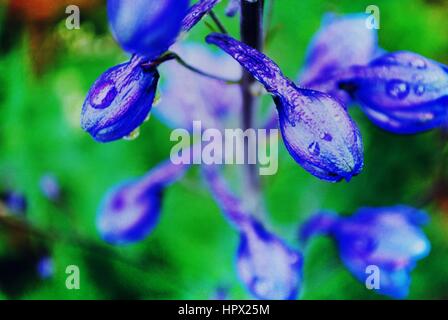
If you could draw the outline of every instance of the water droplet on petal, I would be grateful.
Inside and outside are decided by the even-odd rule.
[[[113,101],[117,95],[118,93],[114,83],[111,81],[105,81],[105,82],[99,85],[91,96],[90,101],[93,108],[98,109],[104,109],[110,106]]]
[[[401,80],[395,79],[390,81],[389,81],[386,86],[386,90],[388,95],[392,97],[392,98],[403,99],[409,94],[409,85],[405,82]]]
[[[318,143],[316,142],[314,142],[310,144],[308,148],[309,152],[314,155],[317,156],[320,154],[320,147]]]
[[[415,86],[414,91],[416,95],[421,96],[425,93],[425,86],[423,84],[419,84]]]
[[[333,140],[333,137],[328,133],[323,132],[320,136],[321,139],[329,142]]]
[[[425,69],[427,66],[426,62],[424,60],[420,59],[416,59],[411,62],[411,64],[412,66],[419,69]]]
[[[130,141],[134,140],[138,138],[140,134],[140,127],[137,128],[132,132],[128,135],[123,138],[125,140]]]

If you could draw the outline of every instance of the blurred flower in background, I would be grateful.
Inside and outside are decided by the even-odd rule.
[[[427,237],[421,229],[422,225],[427,224],[429,218],[426,213],[408,206],[396,206],[381,208],[361,208],[350,217],[339,217],[333,213],[322,213],[314,216],[301,227],[301,239],[306,243],[314,236],[321,234],[331,236],[338,242],[341,259],[347,267],[359,281],[365,282],[368,276],[367,271],[369,266],[377,267],[380,271],[377,292],[399,299],[408,297],[411,280],[410,272],[416,267],[416,262],[429,254],[431,246]]]
[[[0,200],[6,208],[7,211],[12,214],[19,215],[25,215],[28,205],[25,195],[15,191],[6,191],[0,193]]]

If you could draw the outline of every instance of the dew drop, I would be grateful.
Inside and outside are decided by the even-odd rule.
[[[409,85],[405,82],[401,80],[395,79],[388,82],[386,88],[388,95],[394,98],[400,99],[404,99],[409,93]]]
[[[106,81],[96,87],[91,95],[90,100],[92,107],[96,109],[104,109],[109,107],[112,103],[118,93],[114,83],[111,81]]]
[[[309,145],[308,149],[310,153],[316,156],[320,154],[320,147],[318,143],[316,142],[314,142]]]
[[[422,59],[416,59],[411,62],[411,64],[412,66],[418,69],[425,69],[427,66],[426,62]]]
[[[329,142],[333,140],[333,137],[328,133],[323,132],[320,136],[321,139]]]
[[[140,134],[140,129],[139,127],[136,129],[128,135],[123,138],[125,140],[130,141],[134,140],[138,138]]]
[[[414,87],[414,91],[416,95],[421,96],[425,93],[425,86],[422,84],[418,84]]]

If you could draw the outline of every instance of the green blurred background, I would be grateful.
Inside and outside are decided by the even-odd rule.
[[[15,190],[26,195],[28,207],[25,217],[13,217],[3,206],[0,213],[0,299],[212,299],[224,294],[225,298],[242,299],[251,298],[239,281],[235,269],[235,258],[238,236],[225,220],[199,178],[199,169],[193,168],[184,179],[166,192],[160,223],[150,237],[138,244],[122,247],[109,246],[101,241],[95,228],[95,215],[100,200],[108,188],[123,180],[141,175],[168,156],[172,145],[169,141],[170,130],[154,117],[143,126],[140,137],[133,141],[122,141],[104,145],[94,142],[79,126],[80,109],[89,87],[102,72],[127,58],[109,34],[104,2],[100,1],[66,1],[81,6],[82,29],[70,31],[65,28],[65,0],[1,0],[0,10],[0,191]],[[361,206],[416,205],[434,188],[434,197],[425,207],[433,217],[426,229],[432,244],[431,254],[419,263],[412,275],[411,299],[448,299],[448,193],[445,184],[444,162],[448,162],[441,134],[436,131],[414,136],[395,136],[375,128],[359,110],[353,109],[352,114],[361,129],[365,145],[365,170],[349,183],[330,184],[317,180],[295,164],[281,143],[278,175],[263,177],[264,192],[274,231],[295,246],[298,226],[315,211],[324,208],[349,214]],[[389,51],[411,50],[448,65],[448,0],[356,0],[276,0],[272,18],[273,37],[266,50],[290,78],[295,78],[302,64],[308,43],[319,27],[323,14],[327,12],[345,13],[364,12],[368,5],[375,4],[381,9],[380,46]],[[329,239],[321,238],[313,241],[305,256],[303,299],[383,299],[353,278],[340,262],[335,245]],[[62,201],[55,203],[45,198],[39,187],[40,178],[49,172],[58,178],[63,192]],[[81,272],[81,290],[67,290],[65,269],[68,265],[78,265]],[[44,256],[52,256],[54,275],[43,280],[38,276],[37,262]],[[238,35],[238,20],[225,17],[223,2],[216,11],[233,35]],[[189,36],[188,41],[202,42],[208,30],[203,22]]]

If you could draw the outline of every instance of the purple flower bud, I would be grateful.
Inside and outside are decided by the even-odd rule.
[[[447,125],[448,121],[448,67],[414,53],[408,52],[396,52],[381,56],[373,61],[367,66],[354,67],[339,78],[339,86],[351,93],[361,105],[364,111],[374,123],[386,130],[399,134],[412,134]]]
[[[151,59],[155,58],[167,50],[175,41],[178,34],[181,29],[182,20],[187,12],[189,4],[189,0],[134,0],[130,1],[122,0],[108,0],[108,13],[110,25],[115,38],[119,43],[123,49],[132,54],[137,54]]]
[[[237,257],[237,267],[239,275],[244,284],[254,296],[260,299],[294,299],[300,291],[303,259],[300,253],[289,248],[280,238],[269,232],[245,210],[240,199],[231,192],[223,176],[212,167],[204,167],[203,171],[214,197],[225,215],[240,232],[240,242]]]
[[[301,272],[303,263],[303,259],[300,253],[292,250],[287,246],[276,236],[266,231],[261,224],[251,219],[242,225],[241,230],[240,242],[237,259],[237,264],[239,276],[254,296],[260,299],[278,300],[291,299],[295,299],[300,291],[301,283]]]
[[[349,180],[353,176],[359,174],[363,166],[363,148],[360,134],[357,127],[341,104],[330,96],[321,92],[299,88],[290,80],[285,77],[278,66],[270,59],[256,50],[228,36],[219,34],[213,34],[207,37],[207,41],[218,46],[233,57],[254,76],[257,80],[261,82],[274,97],[280,120],[280,126],[285,144],[292,157],[304,168],[318,178],[332,182],[336,182],[345,179]]]
[[[364,65],[369,63],[374,57],[377,51],[377,33],[376,29],[370,29],[366,27],[366,20],[369,15],[363,14],[351,14],[342,16],[338,16],[334,14],[326,14],[324,18],[320,29],[315,35],[308,49],[306,60],[303,70],[299,78],[300,85],[318,90],[319,88],[310,84],[317,83],[321,80],[325,80],[332,73],[345,69],[354,65]]]
[[[199,22],[203,17],[205,15],[213,9],[213,7],[221,0],[200,0],[190,8],[182,23],[182,31],[187,32]]]
[[[427,256],[430,250],[430,244],[420,225],[427,223],[428,218],[427,214],[411,207],[403,206],[381,208],[361,208],[353,216],[345,218],[331,213],[323,213],[313,217],[303,225],[301,232],[302,238],[306,241],[316,234],[326,234],[332,236],[338,242],[341,258],[345,265],[354,276],[364,283],[368,276],[366,272],[367,267],[372,266],[379,267],[379,285],[378,292],[395,298],[404,298],[408,295],[411,278],[410,273],[415,267],[417,261]]]
[[[369,63],[373,59],[381,53],[378,45],[377,29],[370,29],[366,27],[366,20],[368,16],[362,13],[339,16],[335,14],[329,13],[324,16],[320,29],[314,36],[308,48],[306,56],[305,64],[298,78],[297,82],[300,87],[309,88],[318,91],[326,93],[337,99],[346,107],[352,102],[349,93],[338,87],[338,74],[355,65],[364,65]],[[276,116],[273,112],[268,119],[266,125],[268,128],[278,121]]]
[[[90,90],[84,103],[81,116],[81,125],[84,130],[91,134],[94,139],[100,142],[108,142],[120,139],[128,135],[141,125],[147,117],[152,107],[159,78],[157,70],[153,68],[143,68],[144,59],[135,55],[129,62],[114,67],[105,72],[94,84]]]
[[[140,179],[130,181],[113,188],[108,193],[103,201],[98,213],[97,222],[97,227],[103,239],[112,244],[124,244],[136,242],[142,240],[152,231],[156,224],[160,214],[162,193],[167,186],[172,183],[181,178],[188,166],[184,165],[175,165],[168,161],[158,166]]]

